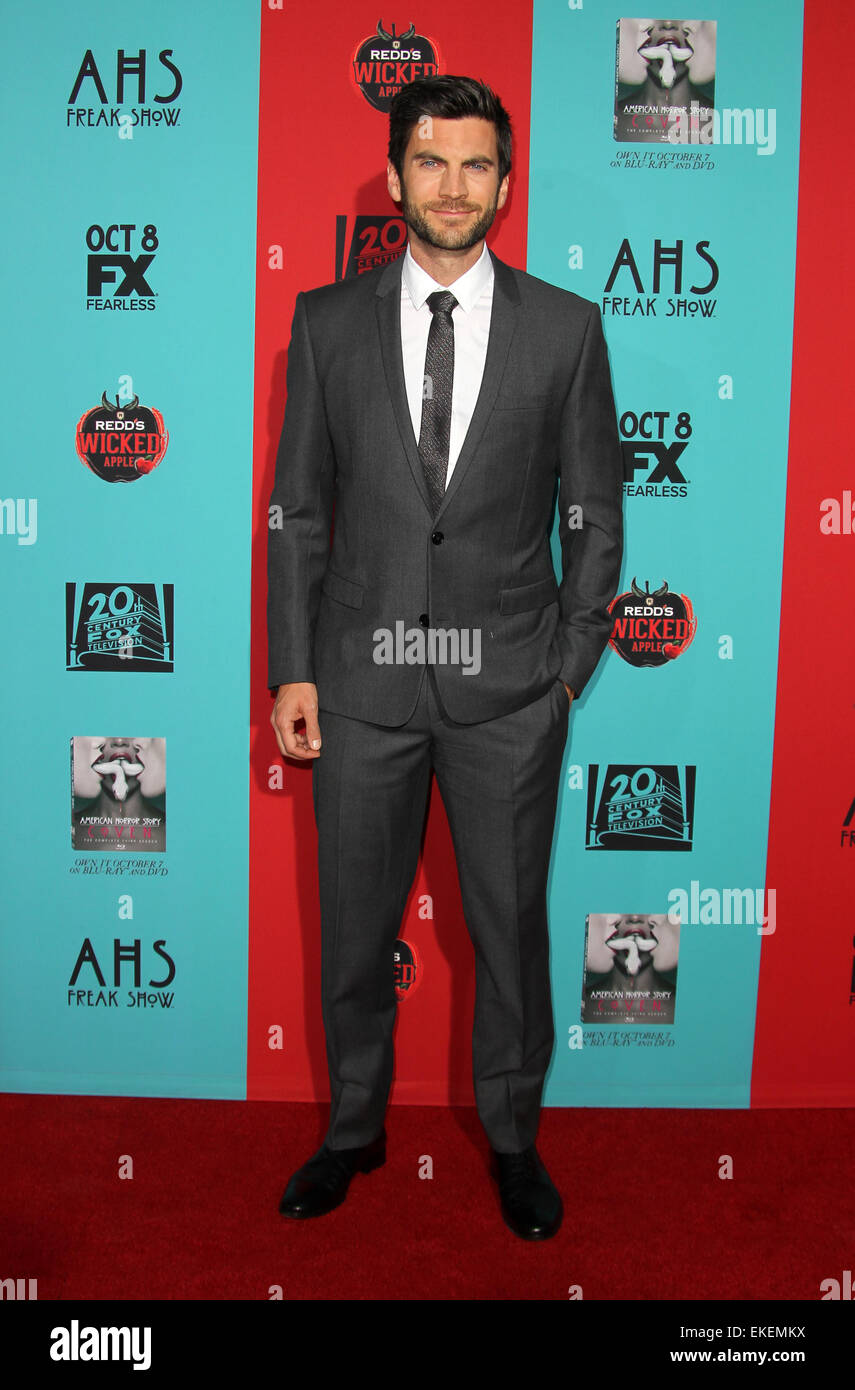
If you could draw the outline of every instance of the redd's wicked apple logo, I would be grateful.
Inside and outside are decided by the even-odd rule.
[[[396,997],[399,1001],[411,995],[422,980],[422,967],[420,958],[414,945],[399,938],[395,943],[393,961],[393,972]]]
[[[419,78],[439,73],[440,61],[438,48],[435,42],[415,32],[415,25],[411,23],[405,32],[396,37],[394,24],[390,33],[385,30],[380,19],[376,32],[360,43],[352,59],[352,71],[355,84],[372,107],[384,113],[389,111],[392,99],[403,86]]]
[[[168,436],[161,413],[153,408],[141,406],[137,395],[122,406],[117,397],[115,403],[110,402],[104,392],[99,406],[86,412],[79,421],[76,433],[77,454],[90,470],[103,480],[110,482],[130,482],[149,473],[162,461],[168,442]]]
[[[631,592],[619,594],[608,608],[615,620],[609,644],[626,661],[638,667],[658,667],[679,656],[692,641],[697,625],[690,600],[684,595],[671,592],[666,581],[651,594],[648,580],[643,591],[633,578]]]

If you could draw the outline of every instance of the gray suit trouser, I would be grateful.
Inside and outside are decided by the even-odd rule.
[[[322,947],[322,1004],[332,1106],[326,1143],[335,1150],[369,1144],[381,1131],[393,1075],[393,1030],[397,1006],[393,977],[393,950],[418,861],[432,767],[450,823],[465,920],[475,951],[476,990],[473,1033],[473,1078],[478,1114],[493,1149],[518,1153],[536,1141],[544,1079],[554,1045],[546,901],[547,879],[570,704],[564,685],[556,679],[546,694],[516,712],[477,724],[456,724],[444,714],[431,667],[427,666],[412,717],[401,727],[378,726],[319,709],[322,754],[313,764],[313,792],[318,838]]]

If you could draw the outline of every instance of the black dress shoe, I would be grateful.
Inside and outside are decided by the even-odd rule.
[[[386,1162],[386,1133],[384,1128],[379,1136],[367,1146],[333,1151],[324,1143],[319,1151],[291,1177],[279,1205],[279,1213],[292,1218],[306,1218],[322,1215],[333,1210],[345,1200],[351,1179],[356,1172],[368,1173]]]
[[[546,1239],[554,1235],[560,1227],[563,1214],[562,1199],[552,1182],[534,1146],[520,1153],[502,1154],[492,1150],[492,1174],[499,1184],[502,1214],[507,1225],[521,1238],[532,1240]]]

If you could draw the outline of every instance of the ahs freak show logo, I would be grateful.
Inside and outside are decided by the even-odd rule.
[[[678,318],[690,319],[715,317],[717,300],[709,297],[720,279],[718,264],[710,253],[708,240],[697,241],[693,248],[686,248],[682,238],[669,245],[656,238],[649,255],[633,250],[628,237],[622,241],[605,283],[601,303],[603,316]]]
[[[173,667],[173,585],[161,583],[96,582],[66,583],[66,608],[67,670],[72,672],[87,671],[122,671],[171,672]]]
[[[691,851],[693,844],[693,824],[696,769],[695,765],[588,765],[587,850],[652,850]]]
[[[121,138],[132,139],[135,127],[176,127],[179,123],[181,108],[174,105],[182,89],[183,81],[181,71],[172,60],[173,50],[167,47],[154,55],[143,48],[134,53],[121,49],[116,50],[115,57],[102,53],[98,62],[91,48],[86,50],[72,85],[67,104],[66,128],[88,128],[101,127],[112,129]]]
[[[689,597],[669,591],[667,580],[651,594],[648,580],[643,591],[633,577],[631,591],[618,595],[608,609],[615,621],[609,644],[625,660],[636,667],[659,667],[676,658],[689,646],[695,634],[697,623]]]
[[[353,277],[396,260],[405,249],[407,242],[407,228],[403,218],[396,216],[358,214],[352,217],[336,215],[335,280]]]
[[[437,74],[440,69],[439,51],[436,42],[416,33],[415,26],[412,22],[403,34],[396,35],[394,24],[388,33],[379,20],[376,32],[360,43],[351,61],[354,83],[372,107],[387,114],[393,98],[402,87],[419,78]]]
[[[678,463],[686,451],[692,432],[691,417],[688,411],[675,412],[646,410],[641,412],[625,411],[619,421],[624,470],[624,496],[687,497],[688,482]]]
[[[410,996],[422,981],[422,966],[421,959],[415,945],[399,938],[395,941],[393,964],[394,985],[396,997],[399,1001]]]
[[[107,311],[143,311],[156,309],[156,294],[149,282],[150,270],[159,244],[156,225],[150,223],[138,228],[136,224],[93,224],[86,230],[85,241],[87,249],[86,310]]]
[[[168,442],[168,436],[161,413],[153,408],[141,406],[137,394],[124,406],[118,399],[112,404],[104,391],[100,405],[86,412],[79,421],[76,433],[77,455],[96,476],[110,483],[131,482],[150,473],[162,461]]]
[[[111,949],[102,947],[99,956],[91,939],[87,937],[83,940],[70,974],[67,989],[67,1006],[77,1008],[135,1008],[143,1010],[173,1008],[176,992],[167,988],[173,983],[176,973],[175,961],[166,949],[166,938],[146,944],[144,960],[141,937],[125,942],[118,938],[112,940]]]

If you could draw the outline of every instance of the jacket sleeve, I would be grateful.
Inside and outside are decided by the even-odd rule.
[[[563,577],[559,588],[561,668],[560,677],[579,695],[592,675],[606,645],[614,623],[607,609],[617,591],[623,551],[622,493],[623,465],[606,347],[599,308],[592,304],[578,363],[562,414],[559,447],[559,535]]]
[[[304,293],[297,294],[288,355],[286,409],[276,460],[275,477],[268,510],[268,685],[273,686],[293,682],[314,682],[313,639],[323,577],[328,560],[334,496],[335,460],[309,330]]]

